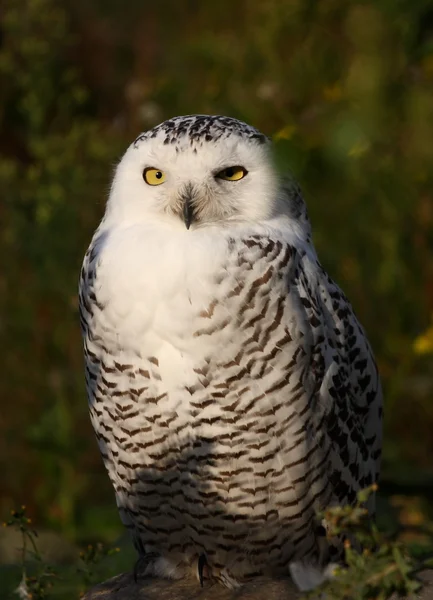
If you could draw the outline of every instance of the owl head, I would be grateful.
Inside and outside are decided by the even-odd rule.
[[[192,115],[173,118],[140,135],[127,150],[116,169],[107,209],[107,216],[117,222],[132,223],[164,220],[169,225],[191,231],[212,224],[228,225],[241,222],[262,222],[281,213],[297,218],[304,204],[292,183],[288,185],[287,179],[282,179],[274,166],[271,141],[256,129],[235,119],[221,116]]]

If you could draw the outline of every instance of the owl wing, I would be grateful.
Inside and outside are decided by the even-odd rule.
[[[293,280],[289,283],[298,295],[304,314],[302,319],[309,330],[305,337],[310,358],[309,373],[313,378],[317,393],[316,400],[318,413],[324,415],[329,441],[331,445],[331,471],[330,476],[333,492],[333,501],[340,503],[353,503],[356,498],[356,492],[376,482],[379,476],[382,433],[382,393],[377,367],[369,344],[364,331],[357,319],[347,298],[317,261],[312,265],[311,260],[305,255],[300,257],[299,268],[294,271]],[[374,511],[374,498],[370,499],[369,509]]]

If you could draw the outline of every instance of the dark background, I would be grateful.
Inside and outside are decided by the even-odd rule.
[[[38,527],[53,529],[74,543],[89,539],[114,540],[121,530],[109,482],[102,465],[87,414],[77,302],[77,281],[82,258],[103,211],[114,164],[138,133],[173,115],[196,113],[226,114],[249,122],[276,139],[278,155],[300,182],[307,200],[318,252],[324,265],[349,296],[375,350],[385,390],[385,446],[381,490],[404,522],[419,522],[431,516],[430,494],[433,488],[433,331],[428,332],[433,311],[433,2],[424,0],[277,0],[159,1],[126,0],[4,0],[0,7],[0,368],[0,516],[23,502]]]

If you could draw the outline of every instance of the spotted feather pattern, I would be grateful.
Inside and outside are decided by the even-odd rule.
[[[205,115],[188,115],[190,116],[175,117],[164,122],[150,130],[139,135],[134,142],[135,148],[142,142],[151,139],[159,138],[163,145],[172,145],[179,147],[184,142],[192,146],[200,146],[206,143],[216,143],[226,138],[234,136],[246,141],[255,141],[260,144],[264,144],[268,141],[267,137],[253,127],[234,118],[217,115],[213,116]]]
[[[154,307],[151,320],[145,314],[129,347],[120,334],[129,316],[141,306],[131,300],[119,310],[106,282],[116,253],[116,232],[98,230],[85,258],[80,281],[80,307],[91,418],[103,458],[114,487],[121,518],[132,534],[139,553],[150,557],[145,572],[181,578],[203,553],[212,576],[230,587],[259,573],[287,573],[289,564],[300,560],[318,562],[320,553],[315,512],[332,503],[353,503],[357,490],[377,480],[381,441],[381,396],[379,379],[370,347],[347,299],[321,266],[314,255],[286,241],[281,230],[258,226],[247,229],[219,231],[220,253],[194,281],[161,300],[165,310],[183,315],[162,333],[155,315],[161,306]],[[174,370],[171,381],[167,380],[167,360]]]

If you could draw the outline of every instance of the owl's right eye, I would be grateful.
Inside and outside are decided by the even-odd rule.
[[[165,182],[166,176],[164,172],[158,169],[151,167],[149,167],[143,170],[143,178],[148,185],[156,186]]]

